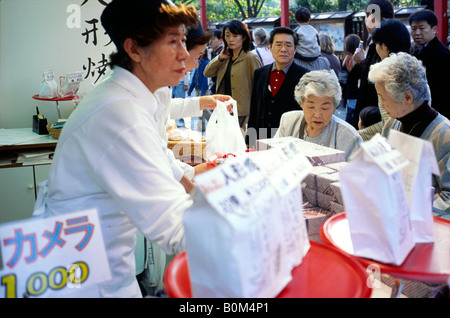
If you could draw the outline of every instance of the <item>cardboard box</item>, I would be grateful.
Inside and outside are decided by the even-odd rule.
[[[341,191],[341,185],[339,181],[335,182],[331,182],[329,187],[331,191],[331,195],[335,198],[332,200],[342,205],[344,205],[344,203]]]
[[[349,164],[346,162],[339,162],[321,166],[317,166],[313,167],[309,174],[303,181],[306,185],[306,187],[328,195],[333,195],[333,192],[330,186],[331,183],[339,181],[339,169]]]
[[[317,206],[328,211],[330,211],[330,203],[333,199],[333,196],[319,192],[315,190],[305,187],[302,189],[303,197],[304,201],[309,203],[315,206]]]
[[[345,212],[345,207],[344,205],[337,202],[331,201],[330,202],[330,211],[334,216],[334,214],[338,214],[344,212]]]
[[[183,141],[168,141],[168,148],[172,150],[174,153],[175,158],[190,157],[197,157],[205,159],[205,152],[206,142]]]
[[[332,214],[328,211],[322,209],[316,206],[314,206],[310,204],[308,204],[309,208],[304,208],[303,212],[306,222],[308,232],[308,236],[318,234],[321,226]]]
[[[265,150],[275,147],[277,147],[287,142],[292,141],[302,144],[300,148],[305,156],[307,157],[313,166],[319,166],[339,162],[345,162],[345,152],[343,151],[328,147],[323,146],[303,140],[298,138],[292,137],[282,137],[278,138],[263,139],[257,140],[256,146],[258,151]]]

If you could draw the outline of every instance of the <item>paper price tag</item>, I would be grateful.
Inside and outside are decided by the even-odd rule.
[[[0,243],[2,267],[0,271],[0,298],[58,297],[63,297],[75,292],[87,291],[90,287],[110,279],[111,275],[105,249],[98,216],[96,210],[90,210],[55,217],[14,222],[0,226]]]
[[[82,73],[74,73],[72,74],[67,74],[67,82],[70,83],[77,83],[82,81]]]
[[[301,183],[301,182],[308,174],[312,167],[312,165],[309,160],[305,157],[300,149],[299,144],[295,142],[289,142],[281,146],[270,149],[261,154],[256,162],[260,169],[266,173],[275,188],[281,196],[283,196],[288,193]]]
[[[393,148],[388,142],[386,138],[382,137],[380,134],[376,134],[372,139],[361,144],[361,147],[364,151],[365,157],[379,166],[386,174],[390,175],[396,172],[401,170],[409,164],[409,160],[405,157],[397,150]]]

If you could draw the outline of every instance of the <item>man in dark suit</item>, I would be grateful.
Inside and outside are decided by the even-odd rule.
[[[448,94],[449,82],[448,77],[450,73],[450,50],[442,43],[441,43],[436,35],[437,31],[437,25],[438,21],[434,12],[430,10],[421,10],[411,15],[408,19],[411,27],[411,34],[417,48],[412,54],[421,60],[426,69],[427,78],[431,93],[431,106],[445,117],[450,118],[450,107],[448,104]]]
[[[359,66],[361,70],[360,84],[358,90],[357,100],[354,112],[352,125],[358,130],[359,114],[362,109],[369,106],[374,106],[378,107],[378,96],[374,84],[368,81],[368,75],[370,68],[370,66],[381,61],[381,59],[376,51],[376,45],[372,40],[371,35],[374,29],[385,19],[394,18],[394,8],[392,4],[389,0],[369,0],[365,7],[366,16],[364,24],[369,34],[366,47],[365,57],[361,54],[361,50],[358,48],[354,55],[354,60]]]
[[[247,132],[246,141],[249,147],[255,147],[257,139],[273,138],[279,125],[282,114],[288,111],[297,110],[301,109],[294,96],[294,90],[300,79],[309,70],[294,63],[293,62],[298,40],[294,32],[290,28],[284,27],[276,27],[271,31],[269,41],[269,46],[275,61],[274,63],[264,66],[255,70],[252,88],[250,111]]]

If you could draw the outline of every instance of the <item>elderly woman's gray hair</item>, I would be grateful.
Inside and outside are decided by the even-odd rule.
[[[407,53],[401,52],[395,54],[394,52],[382,61],[371,66],[368,76],[369,81],[383,86],[386,91],[396,102],[401,103],[407,92],[411,92],[414,104],[420,104],[425,101],[431,102],[431,97],[426,75],[426,71],[422,64],[422,62],[415,57]]]
[[[308,97],[310,95],[314,95],[320,97],[325,97],[323,96],[331,97],[333,100],[335,110],[340,103],[342,94],[340,84],[334,72],[335,71],[323,70],[309,72],[302,76],[294,91],[295,98],[301,107],[303,99]]]

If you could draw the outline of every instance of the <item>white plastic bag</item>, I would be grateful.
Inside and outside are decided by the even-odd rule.
[[[61,98],[75,96],[79,89],[81,83],[83,79],[82,77],[83,73],[81,72],[78,72],[74,73],[68,74],[65,76],[61,76],[60,79],[60,85],[59,94]]]
[[[290,281],[292,269],[301,263],[310,246],[302,206],[301,180],[309,172],[311,165],[303,155],[292,151],[289,159],[289,149],[278,148],[264,152],[253,152],[230,159],[216,168],[195,177],[196,187],[193,206],[184,213],[183,220],[185,229],[186,247],[192,291],[194,297],[246,297],[276,297]],[[281,161],[287,164],[282,166]]]
[[[432,186],[432,174],[436,175],[440,174],[434,150],[431,142],[393,130],[391,130],[388,139],[389,143],[403,154],[411,163],[403,169],[403,179],[407,198],[410,212],[410,216],[414,234],[415,243],[434,242],[434,228],[432,210],[434,192]]]
[[[237,104],[235,100],[231,99],[225,103],[217,100],[217,105],[212,113],[205,131],[206,144],[205,151],[206,158],[207,157],[216,152],[224,154],[240,152],[246,150],[246,145],[239,123],[238,117]],[[233,116],[227,109],[227,105],[232,104],[233,108]]]
[[[353,156],[346,167],[341,168],[339,178],[353,246],[354,255],[390,264],[400,265],[405,259],[415,245],[407,201],[402,178],[402,170],[409,162],[396,150],[391,147],[385,138],[378,134],[371,139],[361,144],[359,151]]]
[[[55,79],[54,78],[54,74],[52,70],[47,70],[43,72],[44,81],[40,84],[39,95],[40,98],[54,98],[58,97],[58,86]]]

